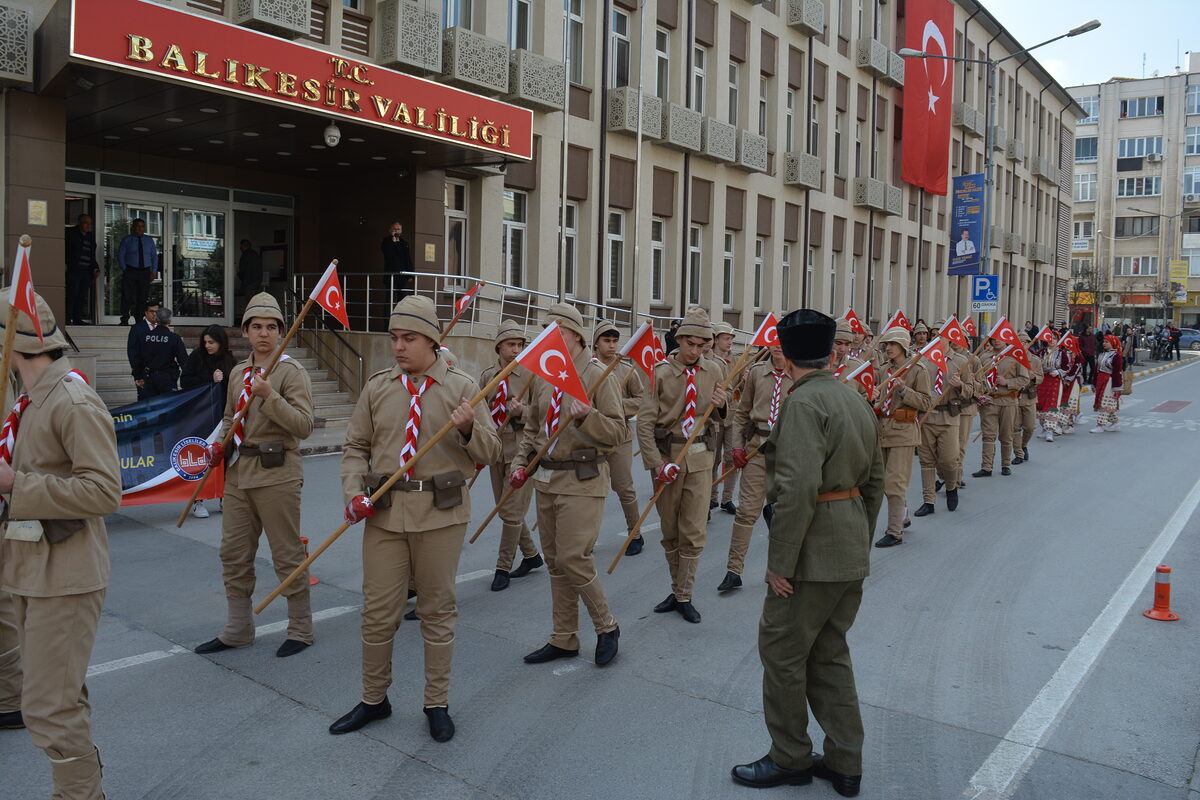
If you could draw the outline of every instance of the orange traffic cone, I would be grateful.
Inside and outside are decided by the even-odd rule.
[[[309,554],[308,547],[309,539],[306,537],[300,537],[303,546],[305,558],[307,558]],[[312,586],[319,584],[319,579],[314,575],[313,575],[310,570],[309,585]]]
[[[1176,621],[1181,618],[1170,609],[1171,567],[1164,565],[1160,565],[1156,568],[1154,600],[1153,608],[1144,612],[1144,616],[1158,621]]]

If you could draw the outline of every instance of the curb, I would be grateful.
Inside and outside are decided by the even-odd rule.
[[[1195,359],[1185,359],[1169,364],[1147,369],[1134,373],[1133,378],[1137,378],[1161,372],[1194,363]],[[1089,394],[1093,391],[1091,386],[1081,387],[1080,394]]]

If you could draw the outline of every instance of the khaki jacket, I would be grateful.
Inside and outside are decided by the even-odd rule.
[[[734,413],[732,425],[732,449],[744,448],[750,451],[761,446],[769,434],[763,434],[762,430],[768,428],[771,402],[775,384],[774,368],[769,360],[754,365],[746,371],[741,396]],[[793,384],[785,369],[780,386],[780,414],[782,404]]]
[[[996,389],[991,389],[986,382],[986,376],[993,363],[995,355],[989,355],[981,360],[980,370],[977,374],[981,388],[981,393],[990,397],[990,403],[999,406],[1014,406],[1018,404],[1018,398],[1020,391],[1028,384],[1030,377],[1030,372],[1013,359],[1005,356],[997,365],[998,375],[1008,380],[1006,386],[997,385]]]
[[[616,381],[619,387],[624,418],[627,422],[637,415],[642,401],[642,397],[646,390],[646,384],[643,371],[628,358],[618,356],[622,361],[615,369],[610,378]],[[622,443],[629,441],[633,438],[633,428],[627,425],[627,433]],[[601,362],[602,367],[606,368],[607,364]]]
[[[376,487],[367,485],[368,472],[390,477],[399,467],[409,413],[410,395],[399,378],[403,371],[395,365],[370,376],[355,407],[348,426],[341,465],[342,494],[347,504],[357,494],[371,494]],[[485,407],[476,404],[473,428],[469,441],[455,427],[413,466],[411,480],[430,481],[435,475],[457,472],[466,480],[473,475],[476,463],[491,464],[500,459],[501,443]],[[435,508],[433,491],[390,491],[387,496],[390,508],[378,508],[373,523],[390,532],[416,532],[469,523],[471,513],[470,494],[462,487],[462,504],[446,509]],[[446,423],[463,398],[471,399],[479,391],[472,377],[437,358],[426,374],[435,381],[422,393],[418,448],[428,442]],[[423,382],[426,375],[412,375],[415,386]]]
[[[968,408],[976,407],[973,399],[975,395],[973,374],[969,372],[967,357],[950,351],[948,359],[948,372],[944,379],[944,391],[940,396],[934,395],[932,409],[925,418],[923,424],[934,426],[947,426],[959,424],[959,415]],[[958,375],[963,384],[958,387],[951,386],[950,380],[953,375]],[[952,414],[950,409],[955,407],[959,409],[960,414]]]
[[[229,485],[242,489],[258,488],[303,479],[303,466],[298,444],[312,433],[314,423],[310,380],[305,369],[293,358],[280,359],[269,379],[274,391],[266,400],[253,399],[243,423],[243,445],[256,445],[272,441],[282,441],[285,451],[285,462],[280,468],[262,468],[259,457],[240,456],[226,468],[226,480]],[[227,435],[236,412],[238,400],[243,388],[245,370],[252,365],[249,357],[235,366],[230,377],[224,420],[218,440]]]
[[[44,537],[35,542],[0,539],[0,589],[25,597],[50,597],[93,592],[107,587],[110,571],[104,515],[116,512],[120,504],[122,486],[113,420],[95,391],[84,382],[66,377],[72,366],[66,357],[53,361],[29,392],[31,401],[22,416],[14,446],[12,466],[16,473],[8,513],[8,520],[82,520],[83,528],[54,545]],[[6,536],[10,522],[3,526]]]
[[[848,356],[840,365],[834,367],[832,371],[838,380],[851,388],[856,390],[862,397],[866,398],[866,389],[856,380],[844,380],[860,366],[865,362],[856,358]]]
[[[890,416],[883,416],[883,409],[887,395],[887,381],[892,371],[898,368],[886,363],[876,371],[876,412],[879,417],[880,436],[882,448],[920,445],[920,432],[916,420],[921,413],[929,409],[932,403],[932,386],[929,372],[918,362],[901,377],[907,386],[902,390],[898,389],[894,392]]]
[[[498,432],[502,447],[502,454],[497,463],[508,464],[515,455],[522,437],[525,419],[525,413],[519,415],[509,415],[505,425]],[[518,399],[524,404],[528,404],[533,385],[529,382],[533,375],[518,365],[507,377],[509,400]],[[479,389],[485,388],[502,368],[498,363],[486,368],[480,376],[478,382]],[[498,391],[498,387],[487,395],[484,402],[478,407],[490,416],[492,405]],[[520,398],[516,397],[517,392],[522,392]]]
[[[586,417],[575,421],[569,413],[574,398],[564,393],[561,400],[559,427],[566,426],[551,450],[541,461],[570,462],[577,451],[594,449],[598,457],[604,457],[629,438],[628,427],[624,417],[618,365],[589,395],[592,407]],[[607,497],[610,490],[608,462],[604,460],[595,464],[598,473],[595,477],[580,479],[574,469],[546,469],[539,466],[531,477],[537,491],[560,495],[587,497]],[[512,469],[524,468],[548,441],[545,422],[554,388],[546,381],[536,380],[527,415],[530,423],[526,426],[521,444],[512,465]],[[585,389],[590,390],[607,368],[592,357],[590,349],[585,348],[573,360]]]
[[[641,444],[643,467],[652,471],[675,458],[682,472],[711,470],[719,427],[712,421],[726,418],[726,408],[715,409],[706,430],[701,430],[689,453],[680,458],[679,452],[683,442],[671,442],[668,456],[664,458],[656,445],[654,433],[656,428],[670,429],[672,439],[682,436],[682,422],[684,414],[686,379],[686,368],[678,359],[678,355],[674,354],[656,366],[654,388],[643,395],[637,423],[638,439]],[[718,363],[702,357],[697,363],[695,420],[697,425],[709,407],[712,393],[723,380],[723,373]],[[699,436],[709,436],[708,445],[702,444]]]
[[[955,354],[967,360],[967,367],[962,374],[964,384],[971,383],[972,398],[973,402],[963,404],[963,416],[976,416],[979,412],[979,406],[975,400],[981,395],[986,393],[987,387],[979,374],[982,367],[982,361],[972,352],[968,351],[961,354]]]
[[[1018,400],[1020,406],[1024,407],[1031,406],[1035,406],[1037,401],[1037,394],[1036,387],[1043,380],[1044,374],[1044,369],[1040,358],[1031,358],[1032,371],[1027,371],[1029,374],[1029,381],[1020,393]]]

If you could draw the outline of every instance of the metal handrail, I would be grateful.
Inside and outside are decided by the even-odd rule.
[[[361,353],[338,331],[332,327],[323,314],[319,313],[309,316],[297,331],[297,337],[302,339],[305,334],[312,334],[312,343],[310,348],[318,362],[328,366],[334,361],[333,375],[341,383],[345,383],[350,393],[356,400],[365,382],[365,360]],[[316,325],[323,326],[326,331],[342,349],[349,352],[351,359],[357,362],[357,367],[324,337],[316,335]],[[293,317],[299,312],[300,304],[298,300],[299,294],[285,286],[285,292],[290,305]],[[358,380],[354,382],[346,378],[347,373],[352,374],[356,371]]]

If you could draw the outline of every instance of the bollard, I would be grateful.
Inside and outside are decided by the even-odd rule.
[[[1156,569],[1155,580],[1154,603],[1152,609],[1143,612],[1144,616],[1151,619],[1162,621],[1176,621],[1181,618],[1170,609],[1171,567],[1164,565],[1159,565]]]
[[[306,560],[309,554],[308,547],[309,539],[306,537],[300,537],[303,547]],[[309,585],[312,586],[319,584],[319,579],[314,575],[313,575],[310,570]]]

